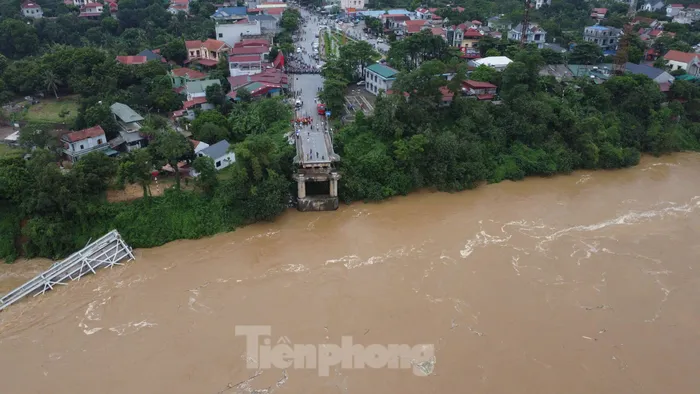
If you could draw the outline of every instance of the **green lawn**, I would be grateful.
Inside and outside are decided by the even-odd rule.
[[[9,146],[2,143],[0,143],[0,158],[8,156],[17,155],[21,153],[21,149],[14,148]]]
[[[52,98],[46,98],[40,99],[40,103],[31,106],[22,113],[22,119],[29,122],[48,123],[69,123],[77,115],[79,106],[76,96],[66,96],[58,99]],[[69,112],[63,119],[58,115],[64,110],[69,111]]]

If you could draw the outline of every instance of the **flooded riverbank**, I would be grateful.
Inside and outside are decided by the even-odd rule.
[[[423,393],[454,390],[482,393],[624,393],[695,392],[700,380],[693,367],[700,362],[699,268],[700,198],[700,154],[682,154],[660,158],[645,158],[638,167],[616,171],[578,172],[572,175],[496,184],[461,193],[418,193],[381,203],[344,206],[336,212],[300,213],[291,210],[273,223],[261,223],[206,239],[174,242],[161,247],[136,251],[137,260],[11,307],[0,314],[0,364],[4,393],[212,393],[251,393],[265,388],[278,393]],[[333,368],[329,377],[320,377],[315,369],[264,370],[260,376],[246,366],[245,338],[234,335],[236,325],[271,325],[273,345],[282,336],[297,344],[340,344],[340,337],[349,335],[359,344],[435,344],[435,364],[431,376],[417,378],[410,370]],[[1,289],[38,273],[47,261],[0,267]]]

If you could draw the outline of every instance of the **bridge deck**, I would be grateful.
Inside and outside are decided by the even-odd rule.
[[[307,128],[301,130],[297,142],[299,159],[302,164],[317,164],[330,163],[331,161],[332,146],[330,146],[330,139],[325,131],[312,130]]]

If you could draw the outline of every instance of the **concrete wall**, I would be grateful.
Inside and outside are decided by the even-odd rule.
[[[73,143],[69,143],[69,147],[68,149],[72,152],[79,152],[93,148],[106,143],[106,137],[103,133],[103,135],[95,137],[91,137],[84,140],[78,141]]]
[[[234,24],[217,24],[215,28],[216,34],[216,39],[226,42],[231,48],[238,42],[242,41],[242,35],[262,35],[260,23],[256,21],[257,22]]]

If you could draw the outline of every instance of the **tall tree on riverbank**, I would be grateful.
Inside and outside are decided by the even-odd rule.
[[[178,163],[184,160],[190,160],[194,155],[192,144],[183,136],[179,133],[171,129],[166,129],[158,132],[153,141],[149,147],[157,164],[161,163],[169,165],[175,173],[176,185],[176,190],[180,190],[180,181],[181,177],[180,170]]]

